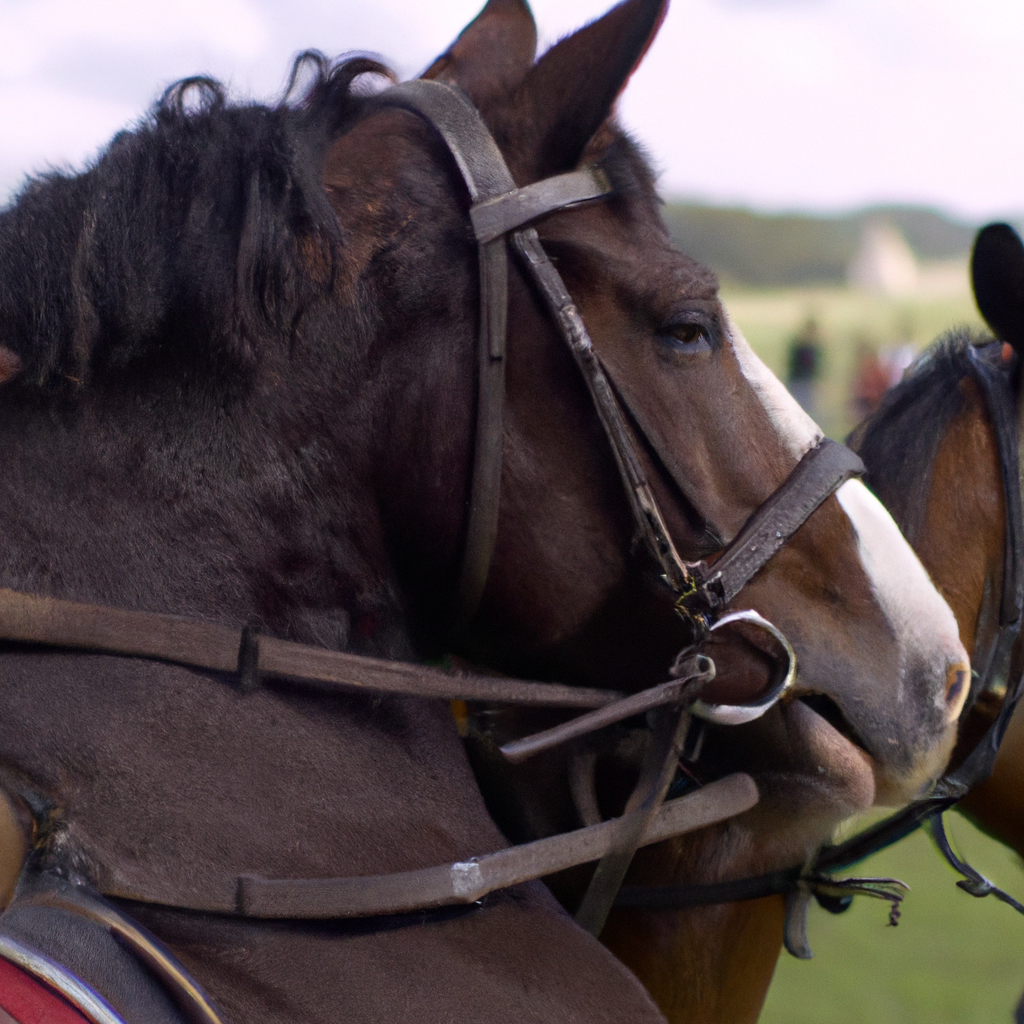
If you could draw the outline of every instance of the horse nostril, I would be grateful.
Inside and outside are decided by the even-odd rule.
[[[946,698],[947,712],[951,720],[958,716],[968,693],[971,675],[969,663],[961,659],[947,670],[946,681]]]

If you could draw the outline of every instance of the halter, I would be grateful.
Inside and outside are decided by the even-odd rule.
[[[958,887],[977,897],[991,895],[1024,914],[1024,906],[974,869],[954,852],[945,831],[942,815],[991,774],[1005,732],[1024,691],[1024,673],[1010,684],[1012,652],[1021,631],[1024,602],[1024,530],[1016,395],[1003,365],[992,357],[992,346],[971,346],[968,351],[970,375],[980,389],[995,430],[1004,496],[1006,523],[1003,558],[1003,578],[996,631],[987,645],[974,651],[973,663],[983,667],[972,682],[971,691],[960,716],[962,722],[982,692],[1002,697],[1000,712],[973,749],[956,769],[943,775],[931,793],[840,844],[823,848],[809,865],[793,867],[762,876],[701,886],[679,885],[631,887],[618,893],[616,906],[650,909],[674,909],[760,898],[780,894],[787,895],[786,948],[800,959],[812,955],[806,937],[806,915],[812,895],[826,909],[837,913],[847,908],[853,895],[868,895],[891,901],[894,924],[904,884],[888,877],[835,879],[828,873],[845,870],[908,836],[921,826],[927,828],[940,853],[961,877]]]
[[[756,786],[740,772],[680,798],[664,801],[685,736],[689,709],[717,722],[762,714],[791,685],[797,664],[792,647],[778,629],[752,610],[723,615],[723,609],[844,481],[864,472],[860,458],[843,446],[824,438],[806,453],[787,479],[753,515],[713,565],[684,561],[676,551],[645,473],[639,447],[614,386],[559,275],[529,223],[552,212],[610,195],[611,186],[599,169],[585,168],[518,189],[493,139],[470,100],[452,85],[420,80],[393,87],[376,97],[376,105],[410,110],[437,131],[452,154],[472,201],[470,217],[478,245],[480,275],[477,410],[468,519],[459,577],[456,625],[462,629],[475,613],[485,586],[496,536],[500,488],[508,291],[508,241],[542,296],[584,378],[613,453],[637,529],[695,643],[734,621],[743,621],[769,633],[783,648],[787,664],[768,694],[742,709],[698,703],[698,694],[715,673],[711,659],[686,649],[674,665],[672,682],[633,695],[509,679],[456,676],[421,666],[358,656],[260,636],[252,626],[241,630],[171,616],[91,606],[0,590],[0,639],[167,661],[237,675],[243,692],[252,691],[265,674],[332,692],[375,691],[426,697],[597,710],[563,726],[558,736],[533,737],[532,752],[611,723],[647,710],[655,721],[638,785],[621,818],[457,863],[388,875],[310,879],[268,879],[243,875],[212,896],[175,901],[179,908],[251,917],[285,919],[337,918],[409,912],[477,901],[489,892],[597,859],[599,864],[582,912],[591,930],[599,930],[636,848],[735,816],[758,802]],[[104,894],[142,902],[157,902],[148,893],[107,888]]]

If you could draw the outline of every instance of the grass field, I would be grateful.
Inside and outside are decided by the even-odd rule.
[[[1010,1024],[1014,1005],[1024,989],[1024,919],[990,897],[979,901],[956,888],[954,873],[944,865],[925,835],[918,834],[856,868],[856,874],[902,877],[912,887],[898,928],[887,927],[887,904],[861,897],[847,913],[834,917],[813,906],[808,931],[816,957],[808,963],[782,956],[760,1024]],[[784,380],[790,342],[810,315],[817,319],[824,348],[824,367],[817,394],[819,420],[829,435],[842,439],[855,421],[850,399],[858,342],[885,349],[909,344],[919,350],[952,325],[982,326],[965,282],[945,294],[933,293],[898,299],[833,288],[774,291],[725,290],[724,298],[732,317],[768,365]],[[962,850],[979,870],[1020,898],[1024,893],[1024,865],[1012,854],[954,814],[949,816],[950,828]]]
[[[981,329],[982,325],[967,286],[965,269],[962,287],[905,297],[890,297],[831,287],[763,291],[723,289],[723,298],[731,316],[760,356],[779,377],[785,381],[790,343],[810,316],[818,325],[824,351],[822,376],[817,386],[817,418],[828,435],[841,440],[857,419],[851,404],[851,388],[860,344],[886,351],[909,345],[918,351],[955,324]]]
[[[847,912],[835,917],[813,905],[808,929],[814,960],[801,962],[784,954],[779,963],[760,1024],[1011,1024],[1014,1007],[1024,988],[1024,918],[991,897],[977,900],[955,887],[956,875],[940,858],[925,835],[919,833],[856,867],[854,874],[899,877],[911,886],[899,926],[887,927],[887,904],[861,896]],[[946,819],[961,851],[979,871],[1020,899],[1024,894],[1024,865],[1006,848],[981,834],[955,812]]]

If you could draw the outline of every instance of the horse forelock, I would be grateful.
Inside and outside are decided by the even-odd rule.
[[[323,194],[320,171],[324,148],[357,119],[366,101],[352,81],[365,73],[388,74],[383,66],[360,56],[332,65],[317,55],[303,54],[296,60],[292,81],[301,75],[309,82],[297,101],[288,95],[276,106],[230,103],[221,84],[205,78],[186,79],[169,88],[141,124],[116,136],[91,167],[79,174],[53,173],[33,178],[0,217],[0,342],[23,360],[23,383],[50,386],[124,368],[141,360],[229,367],[235,375],[256,365],[263,345],[292,342],[304,309],[332,288],[342,251],[336,221]]]

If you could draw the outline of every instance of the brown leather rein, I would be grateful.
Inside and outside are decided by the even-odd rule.
[[[0,589],[0,640],[159,660],[237,676],[246,693],[268,677],[329,692],[381,692],[430,698],[568,708],[591,712],[508,752],[518,758],[640,713],[653,715],[653,727],[639,782],[621,818],[456,863],[388,875],[309,879],[267,879],[246,875],[210,899],[175,901],[181,909],[280,919],[335,918],[401,913],[477,901],[490,892],[597,859],[600,864],[581,912],[590,930],[599,930],[636,848],[734,817],[758,802],[757,788],[748,775],[734,774],[677,799],[665,801],[692,706],[715,670],[710,658],[685,651],[676,662],[673,681],[636,694],[511,679],[458,675],[423,666],[347,654],[259,635],[255,628],[236,629],[174,616],[79,604]],[[782,683],[752,708],[758,714],[777,700],[795,675],[795,656],[782,634],[754,612],[721,612],[841,483],[864,470],[858,456],[826,438],[807,452],[781,487],[761,506],[712,566],[682,561],[674,547],[644,470],[639,448],[614,388],[566,288],[529,223],[551,212],[609,195],[610,187],[600,170],[586,168],[518,189],[490,133],[466,96],[452,86],[419,80],[391,88],[377,98],[378,105],[400,107],[420,116],[439,133],[454,157],[472,200],[470,216],[478,242],[481,292],[478,358],[478,402],[468,522],[459,583],[458,623],[465,626],[474,613],[485,586],[495,539],[500,490],[509,236],[524,268],[537,286],[581,370],[612,449],[638,530],[696,644],[732,617],[748,620],[782,641],[788,660]],[[108,890],[104,894],[144,902],[159,902],[144,892]],[[702,713],[714,718],[713,704]]]

